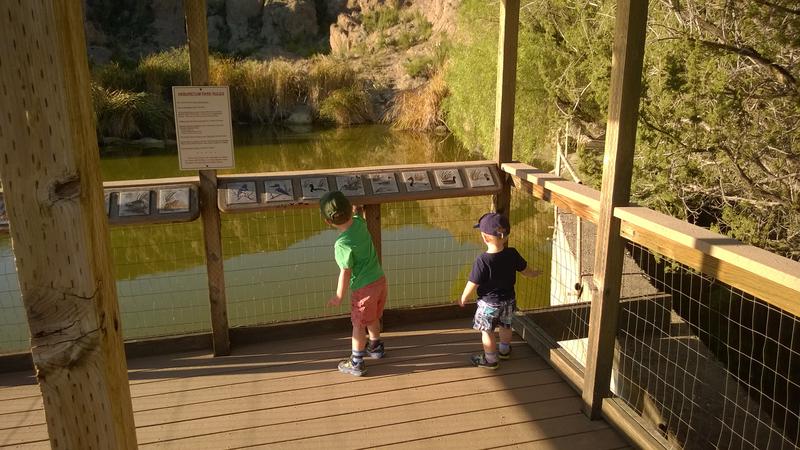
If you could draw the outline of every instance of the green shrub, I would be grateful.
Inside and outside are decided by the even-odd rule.
[[[312,109],[319,110],[322,100],[335,90],[354,86],[358,80],[357,75],[346,60],[338,59],[327,56],[322,56],[312,59],[310,68],[306,78],[309,103]]]
[[[346,126],[364,123],[371,121],[372,117],[371,103],[369,97],[364,89],[356,85],[346,87],[334,90],[322,102],[319,111],[320,117],[331,121],[340,126]]]
[[[428,77],[434,71],[434,61],[432,56],[428,55],[421,55],[408,59],[403,65],[407,74],[413,78],[420,77]]]
[[[172,122],[172,115],[167,105],[158,97],[145,92],[134,92],[118,90],[108,90],[92,82],[92,98],[95,112],[98,135],[103,136],[111,136],[129,139],[143,137],[166,137],[169,130],[173,129]]]
[[[400,14],[397,8],[389,6],[362,13],[362,25],[367,33],[372,33],[378,31],[384,31],[400,23]]]
[[[106,89],[115,90],[140,91],[144,89],[145,83],[140,73],[133,68],[123,66],[116,62],[97,67],[92,72],[92,80]]]
[[[159,96],[163,99],[170,102],[172,97],[171,90],[171,86],[185,86],[190,84],[190,69],[188,48],[181,47],[150,55],[141,60],[137,68],[138,75],[143,78],[146,90],[151,93]]]

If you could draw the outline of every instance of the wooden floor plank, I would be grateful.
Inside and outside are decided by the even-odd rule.
[[[623,450],[630,449],[626,441],[619,436],[617,432],[610,428],[606,428],[598,430],[593,430],[588,432],[580,433],[554,438],[524,442],[517,442],[496,447],[498,449],[520,448],[540,450],[557,450],[561,449],[578,450]]]
[[[298,392],[294,395],[295,399],[283,396],[267,396],[263,403],[253,408],[243,408],[237,412],[221,416],[204,413],[206,418],[184,422],[156,426],[149,430],[141,430],[150,439],[169,439],[180,436],[190,436],[198,432],[221,432],[232,429],[243,429],[280,424],[288,420],[293,423],[303,420],[317,419],[350,413],[353,403],[353,392],[365,392],[358,397],[358,404],[364,404],[364,408],[383,409],[406,405],[412,405],[451,397],[455,398],[540,385],[559,383],[558,375],[550,369],[544,369],[540,371],[528,371],[502,377],[492,377],[457,383],[451,380],[446,383],[424,384],[416,384],[420,378],[394,381],[401,386],[390,390],[376,389],[365,389],[355,386],[356,390],[339,388],[331,398],[325,398],[329,390],[319,389],[308,393]],[[195,409],[186,413],[204,414]]]
[[[137,359],[128,363],[139,445],[148,448],[324,447],[357,448],[388,446],[423,448],[442,447],[509,447],[553,449],[622,449],[628,445],[603,421],[591,422],[582,415],[580,397],[540,358],[517,337],[513,359],[501,362],[500,370],[490,371],[469,366],[468,355],[480,351],[480,336],[462,319],[428,324],[412,324],[384,334],[388,356],[380,360],[367,359],[368,376],[359,378],[337,372],[335,363],[348,354],[349,338],[341,333],[256,344],[237,349],[231,357],[215,358],[202,351]],[[19,374],[21,382],[4,375],[7,384],[0,392],[0,447],[49,448],[38,386],[28,384],[31,374]]]
[[[279,447],[314,446],[328,442],[336,442],[351,435],[370,434],[370,430],[380,430],[380,434],[394,433],[398,423],[407,424],[413,429],[415,424],[439,418],[453,418],[461,414],[480,412],[488,407],[503,408],[512,408],[520,402],[540,402],[548,411],[575,410],[581,404],[561,382],[516,389],[511,391],[464,395],[452,398],[415,401],[396,406],[372,407],[368,399],[358,403],[368,405],[354,410],[352,401],[343,408],[339,405],[324,405],[321,410],[322,416],[306,420],[292,420],[292,411],[285,411],[281,422],[224,433],[177,441],[156,443],[155,448],[192,448],[206,443],[212,445],[263,445],[272,444]],[[324,406],[333,406],[330,410]]]

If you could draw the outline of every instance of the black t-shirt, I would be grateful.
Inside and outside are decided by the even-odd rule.
[[[483,253],[476,258],[468,279],[478,285],[477,291],[478,299],[490,304],[498,304],[515,298],[514,286],[516,281],[516,272],[525,270],[528,262],[513,248],[509,247],[497,253]]]

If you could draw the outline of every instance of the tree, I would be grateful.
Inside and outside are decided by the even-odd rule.
[[[651,3],[633,187],[634,201],[699,225],[715,229],[749,243],[775,251],[793,259],[800,259],[800,85],[800,10],[792,0],[756,0],[748,3],[717,0],[661,0]],[[552,160],[552,146],[549,137],[568,120],[578,139],[603,137],[608,91],[615,1],[535,0],[522,4],[521,17],[518,107],[515,148],[537,149],[539,159]],[[460,138],[479,142],[483,148],[491,148],[486,133],[474,133],[492,123],[489,105],[474,89],[494,83],[494,67],[486,61],[478,65],[467,56],[476,46],[478,55],[487,53],[485,38],[459,41],[466,45],[453,54],[448,80],[453,80],[448,123]],[[463,3],[460,25],[461,30],[486,29],[487,16],[496,22],[496,6],[467,0]],[[582,151],[582,168],[587,181],[599,185],[600,155]],[[514,157],[533,161],[533,155],[518,151]]]

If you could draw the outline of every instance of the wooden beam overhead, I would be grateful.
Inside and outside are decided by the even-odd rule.
[[[55,449],[99,448],[131,449],[137,446],[110,249],[90,91],[90,80],[81,0],[29,0],[22,2],[3,2],[0,9],[0,168],[20,289],[30,328],[32,355],[42,395],[51,447]]]
[[[641,85],[648,7],[648,0],[618,0],[612,58],[612,68],[602,185],[593,278],[596,289],[591,308],[589,337],[583,395],[587,414],[593,418],[600,418],[603,399],[610,394],[610,381],[618,322],[621,281],[624,251],[624,240],[620,235],[620,220],[614,216],[614,208],[621,206],[627,206],[629,202]]]

